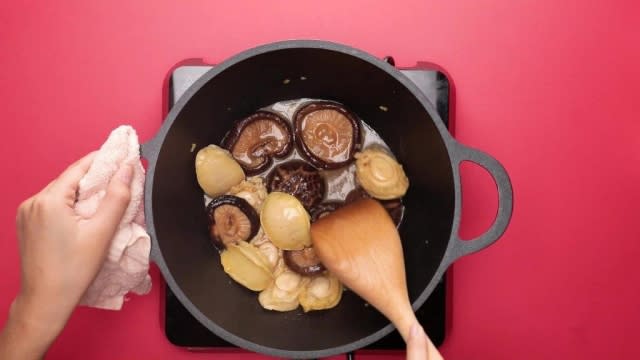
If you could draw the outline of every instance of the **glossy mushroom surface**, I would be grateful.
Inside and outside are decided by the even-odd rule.
[[[316,101],[301,107],[294,116],[294,124],[296,136],[296,143],[299,150],[315,167],[326,169],[333,169],[342,167],[352,162],[355,153],[360,149],[362,140],[361,125],[357,117],[343,106],[333,102],[321,101]]]
[[[345,199],[345,203],[348,204],[354,202],[358,200],[367,198],[371,198],[371,196],[361,187],[357,187],[351,191],[346,197]]]
[[[301,275],[309,276],[318,274],[322,272],[326,269],[317,256],[313,248],[314,247],[307,247],[301,250],[287,250],[283,251],[283,259],[288,268]]]
[[[379,201],[383,206],[391,217],[396,226],[399,226],[402,221],[404,214],[405,207],[400,199],[393,199],[391,200],[387,200]]]
[[[231,195],[224,195],[213,199],[207,206],[207,212],[209,220],[209,231],[210,237],[216,247],[222,250],[229,244],[249,241],[256,235],[260,227],[260,222],[258,214],[254,208],[245,200],[239,197]]]
[[[293,160],[278,165],[271,171],[267,179],[267,187],[269,192],[283,192],[295,196],[303,205],[306,209],[310,209],[320,203],[325,196],[326,188],[326,184],[324,179],[317,169],[302,160]]]
[[[403,218],[404,214],[404,206],[402,203],[401,199],[393,199],[389,200],[379,200],[379,201],[387,211],[391,217],[396,226],[399,226]],[[362,187],[357,187],[348,194],[345,200],[346,204],[365,198],[372,198]]]
[[[311,209],[310,214],[312,223],[334,211],[338,208],[344,205],[344,202],[340,201],[328,201],[321,203]]]
[[[287,121],[276,114],[264,111],[260,111],[234,124],[233,128],[227,135],[222,143],[223,147],[229,150],[231,154],[244,170],[247,175],[255,175],[267,169],[273,162],[273,158],[284,158],[290,153],[293,147],[293,135],[290,127]]]

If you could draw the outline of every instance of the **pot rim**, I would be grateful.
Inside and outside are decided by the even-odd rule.
[[[142,146],[142,154],[148,161],[148,168],[144,191],[145,199],[145,213],[148,219],[153,219],[152,196],[156,164],[160,149],[170,128],[175,120],[193,96],[209,81],[232,66],[258,55],[280,50],[302,48],[328,50],[356,57],[369,63],[391,76],[407,88],[423,107],[435,124],[446,147],[449,156],[454,184],[454,209],[451,234],[444,254],[435,274],[427,286],[411,305],[415,312],[427,299],[451,263],[463,254],[456,241],[460,220],[461,191],[458,162],[454,161],[457,143],[449,133],[434,106],[412,81],[392,65],[365,52],[347,45],[321,40],[286,40],[266,44],[251,48],[235,55],[216,65],[196,81],[180,98],[168,113],[158,133],[147,143]],[[190,301],[178,285],[168,268],[157,243],[154,221],[147,221],[147,230],[152,240],[151,259],[160,269],[165,281],[179,300],[196,319],[219,337],[235,345],[252,351],[279,357],[294,358],[316,358],[327,357],[350,352],[372,344],[392,332],[395,328],[390,322],[383,328],[365,337],[353,342],[335,347],[320,350],[296,351],[274,348],[254,343],[231,333],[208,318]]]

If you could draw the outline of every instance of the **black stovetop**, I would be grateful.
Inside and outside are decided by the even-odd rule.
[[[186,310],[168,287],[164,284],[164,319],[165,333],[170,342],[178,346],[199,350],[210,349],[224,349],[235,348],[235,346],[218,337],[201,324]],[[451,88],[449,79],[442,73],[427,66],[419,68],[402,70],[426,95],[429,100],[435,105],[446,126],[450,126],[452,122],[450,118],[449,103],[451,96]],[[422,307],[416,311],[416,316],[425,329],[436,346],[440,345],[444,341],[445,333],[447,308],[446,297],[447,275],[446,272],[431,295]],[[169,78],[167,89],[168,108],[172,106],[196,80],[213,66],[199,64],[197,65],[182,65],[174,68]],[[399,350],[405,348],[404,342],[398,333],[395,331],[365,349],[372,350]]]

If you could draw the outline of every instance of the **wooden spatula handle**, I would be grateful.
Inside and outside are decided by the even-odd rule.
[[[311,235],[315,251],[326,267],[339,278],[341,282],[368,302],[384,315],[394,324],[405,341],[408,340],[411,327],[417,320],[410,304],[407,289],[403,251],[400,238],[395,224],[385,209],[378,201],[371,199],[363,199],[345,206],[318,220],[311,227]]]

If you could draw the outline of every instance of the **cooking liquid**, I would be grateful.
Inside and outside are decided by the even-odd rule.
[[[355,160],[347,166],[338,169],[328,170],[320,169],[319,171],[325,180],[326,184],[326,191],[323,201],[337,200],[338,201],[344,201],[349,193],[353,190],[358,187],[355,172]],[[294,100],[281,101],[261,109],[259,109],[279,114],[286,120],[294,132],[293,119],[296,111],[302,106],[310,102],[321,100],[304,98]],[[359,119],[361,123],[361,137],[363,142],[362,149],[366,148],[372,145],[380,146],[391,153],[389,148],[379,135],[367,124],[361,119]],[[254,176],[262,177],[266,184],[266,179],[273,168],[282,163],[297,159],[307,162],[294,145],[293,149],[287,157],[281,159],[273,158],[273,162],[271,166],[262,172]],[[212,199],[205,194],[205,206]]]
[[[320,173],[326,181],[326,193],[323,201],[335,200],[344,201],[347,195],[358,186],[355,173],[355,160],[349,165],[338,169],[328,170],[319,169]],[[322,100],[318,99],[310,99],[304,98],[300,99],[279,102],[265,108],[263,110],[274,112],[285,118],[290,124],[292,129],[296,129],[293,125],[293,118],[298,108],[310,102]],[[389,148],[381,138],[370,126],[360,119],[363,144],[363,149],[371,145],[377,145],[389,150]],[[295,145],[293,151],[285,159],[275,159],[271,167],[258,175],[266,179],[270,171],[277,165],[291,160],[298,159],[306,161],[304,157],[299,152]]]
[[[319,169],[321,176],[325,179],[326,189],[322,202],[329,201],[344,201],[349,193],[358,187],[355,171],[355,160],[347,166],[341,168],[329,170]],[[294,100],[282,101],[261,109],[279,114],[290,124],[292,131],[295,132],[293,124],[293,118],[297,109],[309,102],[320,100],[303,98]],[[379,146],[383,148],[393,155],[387,145],[382,139],[371,127],[358,117],[361,124],[361,129],[362,149],[372,146]],[[309,163],[299,152],[295,144],[292,150],[288,156],[281,159],[273,158],[273,162],[271,166],[262,172],[253,176],[258,176],[262,178],[266,186],[266,180],[271,170],[279,164],[294,160],[302,160]],[[212,199],[205,194],[204,197],[205,207]],[[343,286],[343,291],[350,291],[347,287]],[[400,220],[405,209],[401,209]],[[363,306],[370,306],[367,302]],[[382,201],[383,205],[386,201]]]

